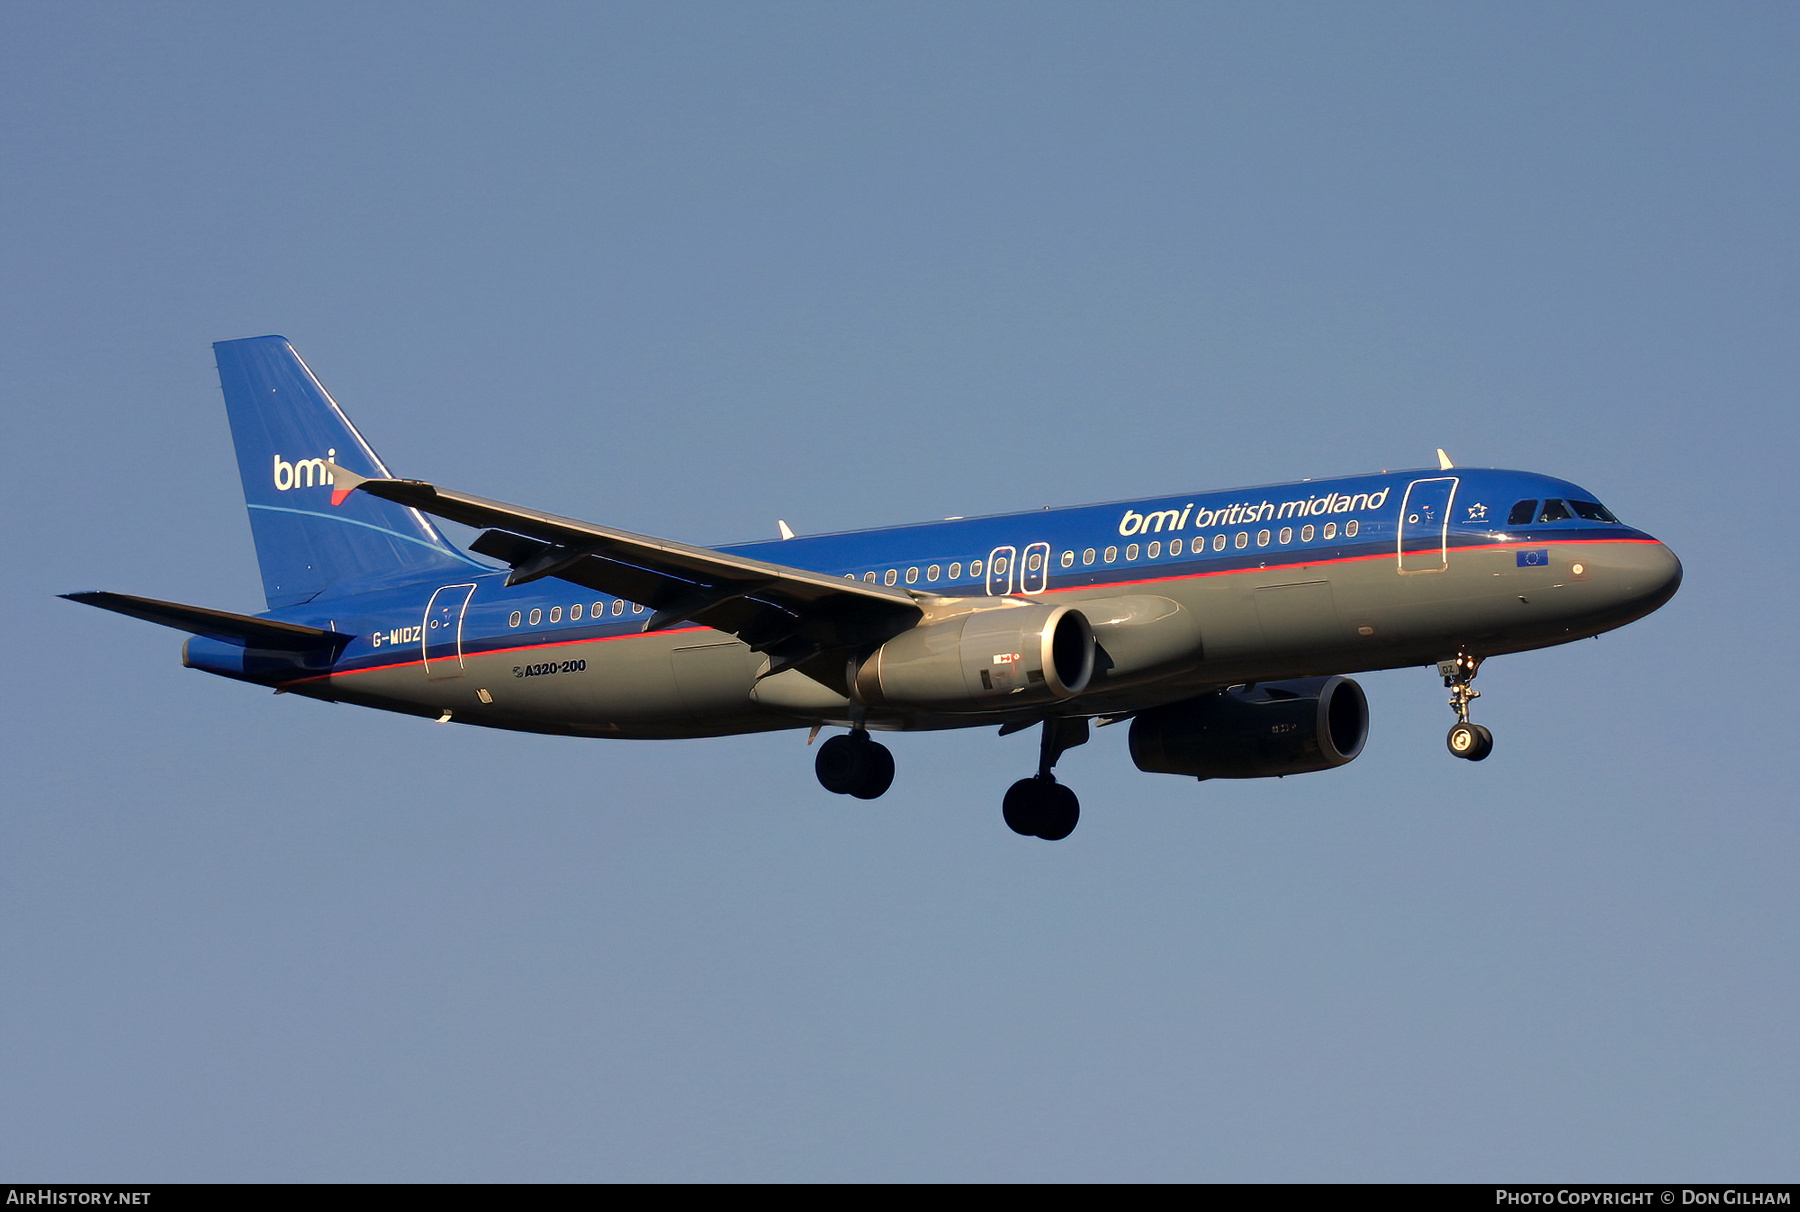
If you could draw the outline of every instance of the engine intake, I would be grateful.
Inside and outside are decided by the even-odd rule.
[[[1369,715],[1366,697],[1357,682],[1337,676],[1231,688],[1141,713],[1133,720],[1128,740],[1133,761],[1141,771],[1206,778],[1256,778],[1313,772],[1346,764],[1359,755],[1368,735]]]
[[[933,706],[950,709],[984,710],[1012,704],[1065,699],[1083,693],[1093,674],[1096,659],[1093,632],[1084,614],[1072,607],[1035,604],[985,609],[916,627],[889,641],[853,668],[850,681],[857,699],[867,705]]]

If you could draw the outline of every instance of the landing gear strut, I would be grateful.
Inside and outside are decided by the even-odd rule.
[[[833,736],[821,745],[815,761],[815,771],[822,786],[829,791],[867,800],[878,798],[888,790],[894,778],[895,766],[891,752],[884,746],[870,739],[867,730],[859,727],[847,735]]]
[[[1062,840],[1072,833],[1079,820],[1079,801],[1070,789],[1056,782],[1051,770],[1064,751],[1089,740],[1089,725],[1086,719],[1050,719],[1044,720],[1038,773],[1033,777],[1020,780],[1010,787],[1003,800],[1003,816],[1008,826],[1016,833],[1052,841]]]
[[[1449,704],[1456,713],[1459,721],[1450,729],[1446,739],[1447,748],[1454,756],[1472,761],[1484,760],[1491,753],[1494,741],[1491,731],[1484,726],[1472,723],[1469,718],[1470,703],[1481,694],[1470,685],[1479,670],[1482,658],[1461,652],[1455,660],[1439,662],[1438,669],[1446,687],[1452,692]]]

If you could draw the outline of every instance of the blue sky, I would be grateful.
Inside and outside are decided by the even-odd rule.
[[[40,1179],[1790,1179],[1800,1126],[1800,833],[1790,725],[1796,583],[1790,497],[1800,348],[1800,19],[1791,5],[595,5],[8,5],[0,9],[0,369],[10,653],[0,857],[0,1172]],[[1427,669],[1368,675],[1373,736],[1353,766],[1285,781],[1204,784],[1135,772],[1116,729],[1063,759],[1084,819],[1066,844],[1024,843],[999,822],[999,795],[1034,763],[1034,738],[979,732],[895,737],[896,788],[871,805],[821,792],[802,734],[625,745],[490,734],[274,696],[179,668],[179,636],[55,599],[94,587],[253,611],[261,596],[209,343],[269,331],[288,335],[398,474],[701,543],[891,523],[1430,463],[1433,453],[1569,477],[1680,553],[1688,579],[1662,612],[1600,640],[1489,662],[1478,709],[1498,747],[1479,767],[1446,755],[1444,690]]]

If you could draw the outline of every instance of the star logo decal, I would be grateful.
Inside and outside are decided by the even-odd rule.
[[[1485,521],[1487,513],[1487,507],[1483,504],[1478,503],[1468,507],[1468,521]]]

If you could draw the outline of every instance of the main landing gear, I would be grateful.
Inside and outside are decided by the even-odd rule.
[[[1070,789],[1056,782],[1051,770],[1065,750],[1084,743],[1089,739],[1089,725],[1086,719],[1051,719],[1044,720],[1038,774],[1013,784],[1004,797],[1003,816],[1008,826],[1016,833],[1052,841],[1063,840],[1075,829],[1080,816],[1078,799]]]
[[[895,766],[891,751],[871,738],[865,728],[858,727],[848,734],[831,737],[821,745],[815,761],[815,771],[822,786],[829,791],[867,800],[877,799],[888,790],[894,778]]]
[[[1472,689],[1471,684],[1478,671],[1482,658],[1463,653],[1453,660],[1439,662],[1438,669],[1446,687],[1452,691],[1449,705],[1457,713],[1458,721],[1450,730],[1446,739],[1447,748],[1454,756],[1472,761],[1484,760],[1491,753],[1494,741],[1491,731],[1484,726],[1472,723],[1469,718],[1469,707],[1474,699],[1480,697],[1480,692]]]

